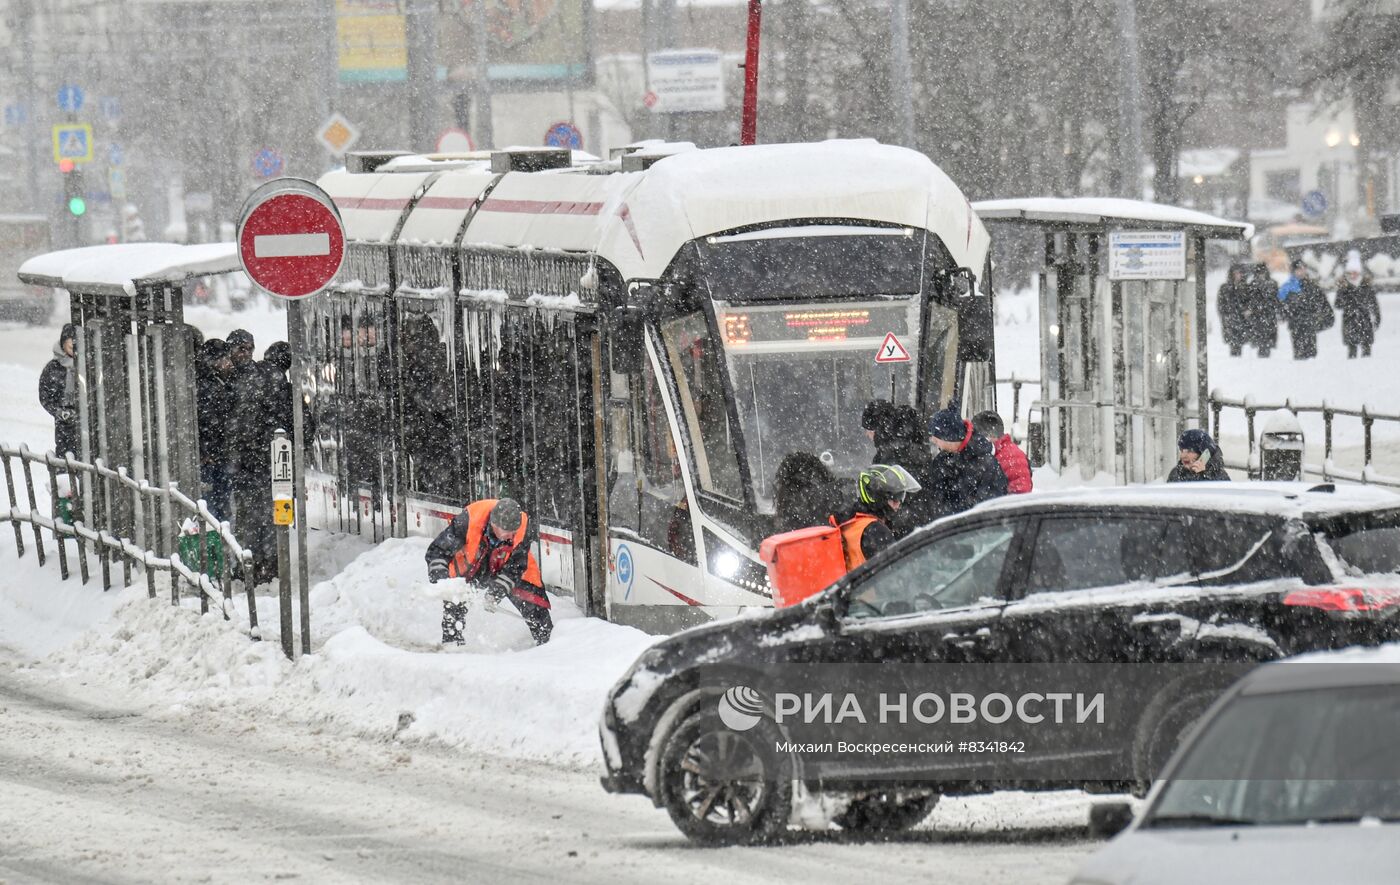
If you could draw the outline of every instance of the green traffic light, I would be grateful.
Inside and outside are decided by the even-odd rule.
[[[86,210],[86,203],[83,197],[75,196],[69,199],[68,206],[69,211],[74,217],[79,217],[85,214]]]

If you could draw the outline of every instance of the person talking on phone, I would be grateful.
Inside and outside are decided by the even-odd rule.
[[[1191,429],[1183,432],[1178,441],[1179,455],[1179,463],[1171,470],[1166,482],[1229,481],[1230,477],[1225,471],[1224,459],[1220,449],[1205,430]]]

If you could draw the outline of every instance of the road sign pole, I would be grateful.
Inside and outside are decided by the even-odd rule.
[[[263,518],[272,518],[276,537],[279,595],[279,608],[281,641],[284,654],[290,659],[295,657],[292,601],[289,527],[292,521],[292,445],[284,428],[275,431],[270,447],[270,477],[272,512]]]
[[[293,395],[293,485],[298,593],[300,608],[300,633],[302,654],[311,653],[309,599],[309,564],[307,548],[304,416],[301,384],[305,365],[305,356],[302,352],[303,322],[300,300],[288,303],[287,323],[291,354],[290,378]]]

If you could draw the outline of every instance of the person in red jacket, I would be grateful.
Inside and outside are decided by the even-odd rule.
[[[542,645],[549,640],[552,629],[551,606],[543,586],[540,568],[531,550],[538,536],[536,527],[517,502],[509,498],[479,500],[468,504],[429,546],[426,557],[430,582],[461,577],[486,589],[486,609],[491,611],[502,597],[508,597],[523,618],[537,644]],[[443,643],[464,644],[461,633],[467,604],[444,601]]]
[[[1034,486],[1027,456],[1005,431],[1003,421],[995,411],[984,411],[972,417],[972,423],[975,430],[993,442],[995,457],[1008,479],[1008,493],[1013,494],[1029,493]]]

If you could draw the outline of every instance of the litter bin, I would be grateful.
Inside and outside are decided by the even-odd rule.
[[[203,556],[204,573],[213,581],[218,582],[221,576],[224,550],[221,538],[217,531],[211,530],[200,533],[193,520],[187,520],[182,527],[182,532],[178,539],[178,553],[182,562],[194,571],[199,572]]]
[[[1302,480],[1303,474],[1304,434],[1296,416],[1290,409],[1279,409],[1264,422],[1259,443],[1259,474],[1262,481],[1280,480],[1287,481]]]

